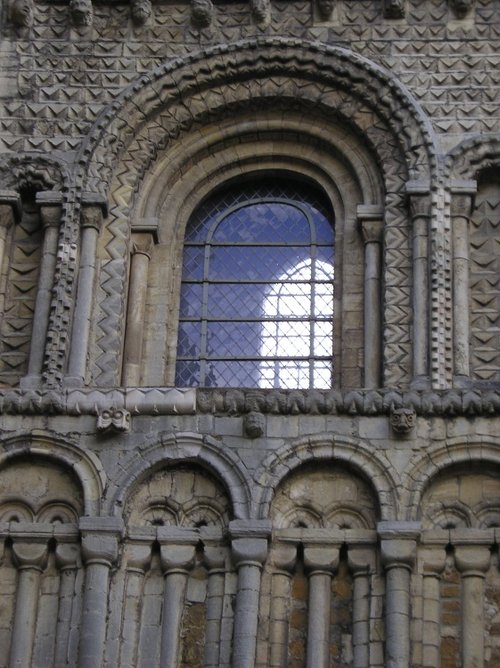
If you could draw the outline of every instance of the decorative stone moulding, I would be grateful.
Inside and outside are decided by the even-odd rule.
[[[129,411],[122,409],[112,409],[105,410],[98,414],[97,419],[97,430],[103,432],[111,431],[116,432],[130,432],[131,418]]]
[[[187,415],[196,413],[250,416],[244,431],[253,438],[258,437],[262,414],[286,415],[331,415],[390,416],[397,423],[399,432],[412,429],[413,415],[427,417],[491,417],[500,415],[500,388],[486,389],[400,391],[391,389],[338,391],[334,390],[274,390],[135,388],[100,389],[99,388],[70,390],[40,389],[0,389],[0,414],[52,414],[101,416],[101,425],[107,420],[103,413],[113,407],[112,412],[128,412],[132,415]]]

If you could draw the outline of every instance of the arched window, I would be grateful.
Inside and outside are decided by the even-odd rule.
[[[271,183],[260,182],[236,186],[218,193],[200,206],[189,221],[185,238],[176,371],[176,386],[290,388],[329,388],[333,381],[333,315],[334,239],[333,216],[324,198],[315,189],[291,182],[284,183],[270,178]]]

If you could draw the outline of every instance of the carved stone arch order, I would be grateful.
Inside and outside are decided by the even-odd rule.
[[[314,438],[299,441],[291,445],[284,446],[265,459],[254,475],[257,492],[254,500],[255,508],[252,514],[262,519],[270,517],[271,506],[276,491],[285,479],[294,471],[298,470],[305,465],[315,465],[319,469],[324,466],[326,471],[331,466],[339,466],[343,471],[350,470],[354,478],[358,477],[366,487],[372,490],[374,502],[377,507],[376,513],[377,519],[392,520],[398,516],[399,501],[397,497],[398,482],[395,477],[397,472],[391,472],[389,466],[378,459],[373,450],[359,442],[328,436],[319,436]],[[313,516],[317,516],[317,511],[312,509]]]
[[[116,482],[116,487],[107,500],[106,507],[112,515],[120,515],[127,500],[136,486],[150,474],[163,469],[167,470],[178,466],[193,465],[199,469],[205,469],[224,489],[230,502],[232,517],[238,519],[248,518],[248,510],[250,503],[250,482],[244,472],[242,463],[236,455],[212,438],[190,433],[179,433],[174,435],[167,435],[162,440],[141,452],[141,458],[133,457],[121,476]],[[178,519],[183,513],[176,507],[175,512]],[[191,507],[186,507],[185,512],[190,513]]]
[[[362,169],[355,168],[364,203],[385,205],[387,234],[385,265],[397,268],[397,283],[393,272],[386,275],[386,293],[389,303],[395,298],[401,306],[410,290],[410,265],[407,254],[400,250],[409,243],[406,220],[404,185],[410,176],[428,182],[436,168],[432,132],[424,114],[408,92],[392,75],[376,65],[345,50],[323,45],[279,38],[265,39],[215,47],[204,52],[166,63],[132,85],[97,121],[81,153],[81,180],[87,190],[110,188],[110,216],[106,234],[106,248],[113,248],[113,258],[104,251],[102,259],[102,282],[107,286],[97,295],[99,305],[92,356],[96,361],[91,373],[100,385],[113,385],[119,380],[120,337],[123,332],[127,264],[118,260],[127,257],[129,242],[129,217],[151,213],[137,207],[136,195],[144,176],[164,150],[175,158],[176,144],[186,137],[203,140],[205,130],[218,124],[221,145],[227,148],[232,139],[228,118],[250,113],[257,117],[272,106],[281,120],[281,129],[286,128],[287,115],[302,117],[304,134],[311,119],[312,135],[320,117],[347,129],[353,142],[364,143],[383,177],[365,179]],[[409,375],[411,309],[408,302],[404,317],[389,310],[386,315],[386,380],[392,384],[407,380]],[[321,180],[314,155],[308,160],[296,162],[295,171],[313,174],[315,161],[319,184]],[[251,161],[245,166],[245,148],[241,147],[240,173],[253,170]],[[291,153],[277,151],[275,165],[279,170]],[[110,345],[109,331],[118,332],[115,345]],[[385,203],[381,197],[382,180],[385,191]],[[230,170],[224,176],[230,179],[233,175]],[[406,283],[399,278],[406,275]]]
[[[418,454],[405,477],[403,484],[408,490],[402,500],[406,519],[412,521],[419,520],[422,513],[426,494],[435,481],[444,480],[449,476],[466,477],[468,473],[489,478],[496,489],[498,487],[497,495],[500,501],[500,467],[499,440],[488,439],[465,442],[458,437],[446,443],[433,446],[426,451],[425,458]],[[446,493],[441,502],[430,501],[438,515],[446,519],[447,515],[462,519],[465,524],[478,522],[477,518],[484,517],[488,514],[482,499],[478,499],[470,506],[462,499]],[[499,504],[494,499],[491,489],[488,493],[491,501],[491,510],[495,512]]]
[[[31,462],[37,459],[45,465],[50,468],[51,462],[62,470],[69,469],[71,473],[78,481],[82,495],[82,515],[96,516],[100,514],[101,502],[106,484],[106,478],[104,470],[99,460],[95,454],[83,450],[75,443],[69,443],[50,434],[39,432],[35,434],[20,435],[3,441],[0,456],[0,470],[4,467],[19,460],[29,458]],[[52,506],[50,502],[41,504],[40,510],[41,516],[54,520],[61,516],[69,518],[74,516],[74,508],[66,508],[64,503],[59,507]]]

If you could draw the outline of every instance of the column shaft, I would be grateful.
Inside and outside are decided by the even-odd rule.
[[[369,631],[370,609],[370,575],[365,572],[358,572],[353,574],[353,634],[352,638],[353,644],[353,668],[366,668],[369,664]]]
[[[131,260],[126,330],[124,352],[123,385],[137,386],[140,382],[145,309],[147,292],[149,264],[152,245],[152,234],[136,234],[133,246],[133,252]]]
[[[464,216],[454,216],[452,229],[453,233],[453,293],[454,305],[453,334],[454,356],[454,374],[460,376],[469,376],[470,372],[469,347],[469,259],[468,236],[468,218]]]
[[[101,562],[91,562],[86,565],[85,585],[82,609],[82,621],[80,635],[80,643],[79,664],[80,668],[100,668],[102,664],[106,629],[108,586],[110,564]]]
[[[164,599],[161,638],[161,664],[162,668],[176,668],[179,651],[179,644],[184,600],[188,577],[188,573],[184,570],[168,571],[165,576]]]
[[[82,228],[78,280],[75,309],[73,320],[68,368],[68,375],[73,383],[81,384],[85,377],[92,306],[94,295],[94,282],[95,278],[97,241],[102,221],[102,209],[99,205],[84,206],[82,208]]]
[[[410,569],[404,565],[392,565],[386,568],[386,639],[387,665],[393,668],[408,668],[410,657],[410,638],[409,627],[410,605]]]
[[[233,651],[233,668],[254,668],[258,620],[258,608],[261,578],[261,564],[256,562],[240,562],[238,569],[238,589],[236,599],[236,607],[234,620]]]
[[[272,589],[270,619],[270,668],[286,668],[288,664],[288,636],[291,590],[291,573],[284,571],[276,572],[272,575]]]
[[[439,665],[440,659],[440,641],[441,637],[440,630],[440,576],[435,573],[424,573],[423,578],[423,668],[434,668]]]
[[[225,574],[223,570],[209,571],[208,578],[207,593],[206,616],[206,632],[205,643],[204,668],[218,668],[219,664],[219,657],[221,621],[222,618]]]
[[[330,573],[321,571],[312,571],[309,575],[309,594],[308,617],[307,652],[307,668],[327,668],[329,665],[329,638],[330,616],[331,592],[331,577]]]
[[[428,220],[427,216],[416,215],[413,220],[413,236],[412,240],[413,262],[413,293],[412,297],[413,317],[413,372],[414,378],[427,377],[429,373],[428,363],[429,347],[429,328],[428,305],[429,293],[428,260]]]

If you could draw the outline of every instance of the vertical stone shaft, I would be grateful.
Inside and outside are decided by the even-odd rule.
[[[419,532],[418,523],[404,522],[379,522],[379,534],[381,538],[381,554],[386,574],[386,591],[385,596],[386,608],[386,665],[392,668],[408,668],[410,660],[410,585],[412,569],[415,563],[416,549],[416,537]]]
[[[75,309],[73,319],[70,350],[68,366],[68,374],[71,383],[80,385],[84,381],[90,329],[91,312],[94,295],[94,284],[96,264],[96,252],[98,235],[101,228],[103,215],[102,208],[99,204],[83,204],[81,212],[81,225],[82,229],[77,291]]]
[[[13,542],[13,557],[19,572],[17,586],[15,612],[12,633],[9,663],[9,668],[28,668],[31,664],[38,606],[40,578],[47,563],[48,551],[47,543],[33,543]]]
[[[4,270],[7,237],[10,229],[15,222],[21,215],[21,205],[20,198],[17,192],[13,191],[0,190],[0,278]],[[0,294],[0,317],[3,313],[4,309],[5,296],[2,291]]]
[[[128,545],[124,557],[126,564],[126,581],[123,623],[121,636],[122,640],[120,651],[120,668],[134,668],[137,664],[137,659],[140,625],[141,603],[144,575],[151,559],[151,547],[147,545]]]
[[[256,645],[258,621],[258,610],[262,567],[267,555],[267,539],[261,538],[238,538],[232,540],[232,555],[238,574],[236,605],[234,620],[233,645],[233,651],[232,664],[233,668],[254,668],[255,663]]]
[[[422,649],[422,662],[423,668],[434,668],[440,664],[441,624],[440,575],[445,566],[446,558],[446,551],[443,545],[435,547],[428,547],[420,551],[419,559],[423,564],[423,601],[422,616],[423,626]]]
[[[428,257],[430,212],[431,212],[431,199],[426,185],[410,181],[407,185],[407,191],[410,196],[410,205],[412,220],[413,292],[412,290],[413,331],[413,381],[427,380],[429,376],[429,332],[430,328],[429,317],[429,261]]]
[[[487,545],[455,547],[455,563],[461,575],[462,603],[461,608],[461,651],[463,668],[483,668],[485,655],[484,650],[484,578],[490,564],[491,554]]]
[[[76,570],[78,565],[80,549],[79,545],[71,544],[58,544],[56,548],[56,563],[60,572],[59,598],[58,609],[56,633],[56,642],[54,664],[56,668],[68,665],[68,650],[70,627],[72,605],[73,601]]]
[[[368,388],[374,388],[379,386],[381,381],[382,342],[381,335],[382,312],[381,299],[381,244],[384,224],[379,209],[372,211],[372,207],[358,207],[358,215],[365,245],[364,296],[364,386]]]
[[[370,605],[370,579],[375,567],[375,548],[361,547],[359,548],[350,548],[348,552],[348,564],[353,574],[353,610],[352,631],[353,653],[353,668],[365,668],[369,665]]]
[[[475,191],[474,182],[466,182],[462,184],[456,184],[452,189],[451,211],[453,257],[452,261],[453,275],[453,300],[454,304],[453,323],[454,377],[468,378],[470,374],[469,335],[469,234],[468,229],[472,203],[472,197]]]
[[[161,644],[160,661],[162,668],[176,668],[178,664],[180,641],[181,626],[189,569],[193,566],[195,558],[195,546],[189,545],[161,545],[161,562],[165,575],[164,598],[161,634]]]
[[[153,235],[148,233],[142,233],[133,235],[132,254],[130,272],[124,356],[123,377],[123,385],[139,386],[140,379],[145,307],[147,291],[149,263],[153,244]]]
[[[56,263],[59,229],[62,213],[61,198],[60,193],[45,192],[37,195],[44,232],[43,245],[33,320],[32,334],[28,370],[28,376],[35,382],[41,374],[42,370],[49,317],[54,275]]]
[[[206,608],[206,623],[204,657],[204,668],[218,668],[220,663],[220,646],[221,624],[223,612],[223,604],[225,580],[225,564],[226,550],[219,548],[210,547],[205,549],[204,553],[205,561],[208,571],[207,595]]]
[[[296,564],[296,546],[280,545],[273,549],[272,559],[274,570],[272,576],[270,612],[270,629],[269,633],[270,657],[269,664],[271,668],[286,668],[288,664],[288,639],[290,616],[291,594],[291,584],[292,572]]]
[[[86,567],[84,593],[83,597],[79,652],[79,668],[102,668],[106,630],[109,578],[110,569],[116,561],[118,554],[118,540],[117,531],[109,532],[101,529],[94,532],[83,530],[82,535],[82,553]],[[96,522],[96,518],[88,518],[90,526]]]
[[[331,546],[321,547],[304,547],[304,566],[308,574],[309,591],[308,610],[307,655],[307,668],[326,668],[329,664],[329,643],[331,596],[331,579],[333,570],[337,568],[339,559],[339,549]]]

